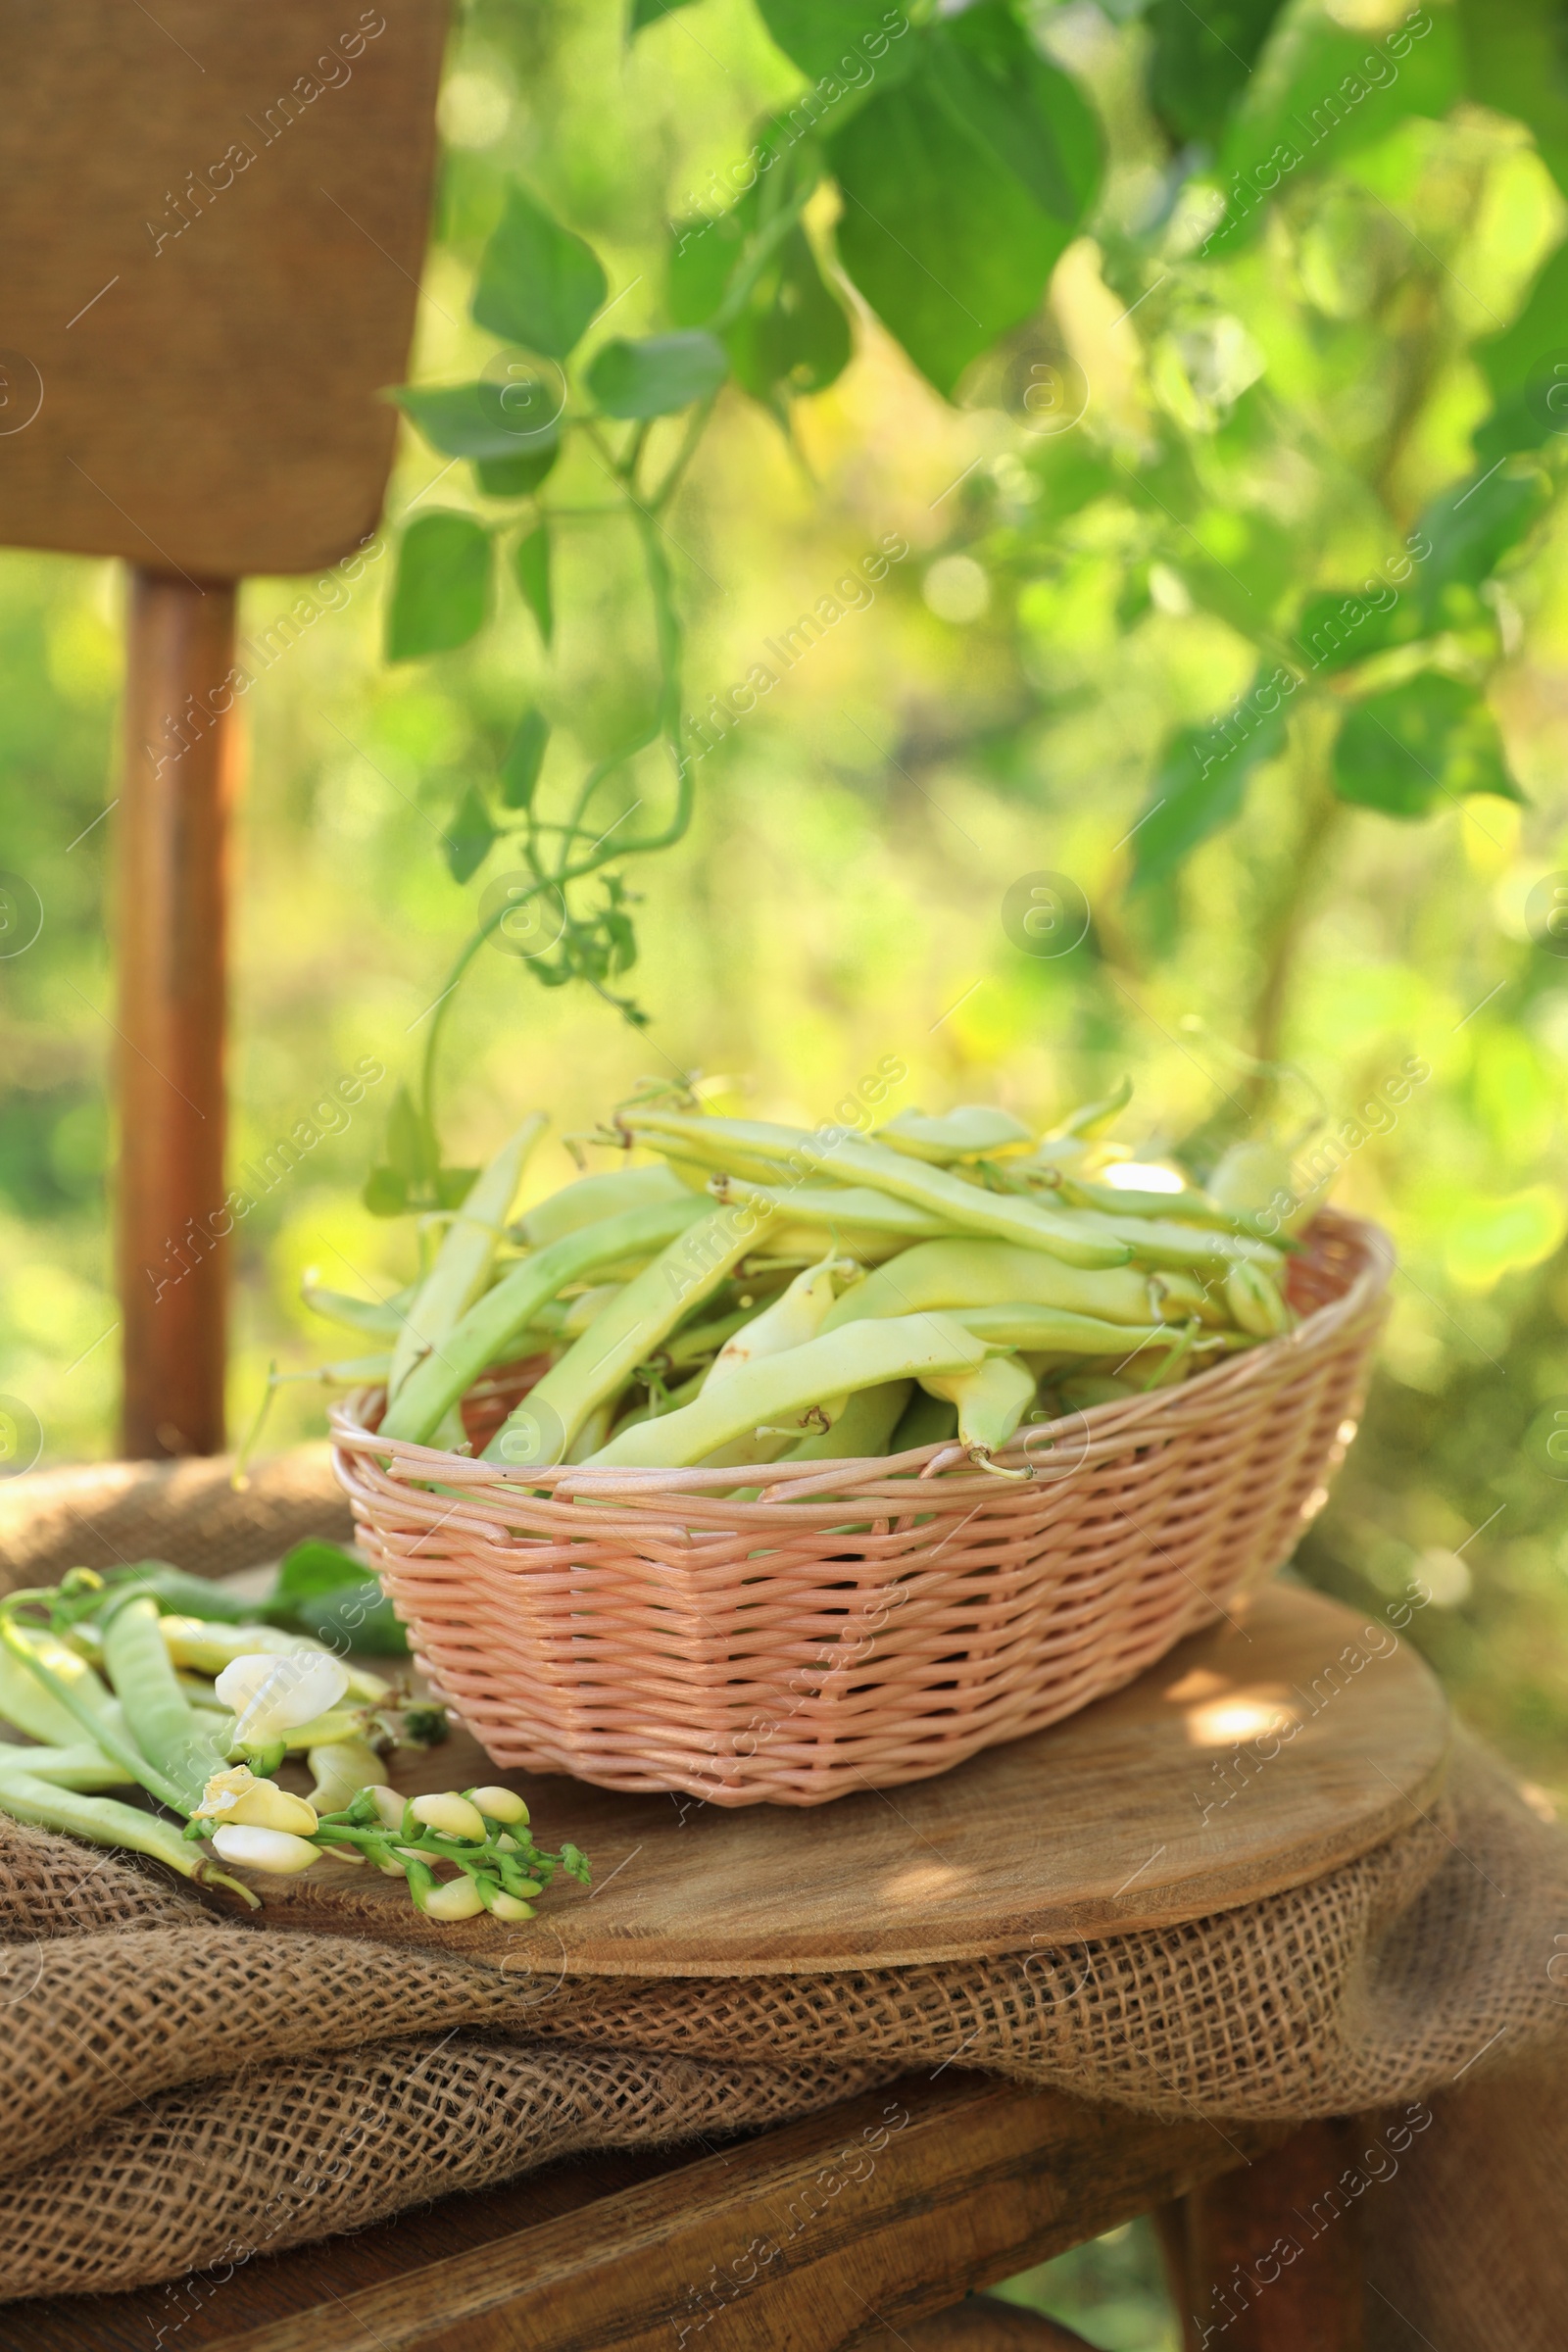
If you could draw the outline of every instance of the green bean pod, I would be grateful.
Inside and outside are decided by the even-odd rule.
[[[992,1105],[962,1105],[937,1118],[909,1108],[874,1132],[874,1140],[912,1156],[942,1166],[1014,1152],[1034,1144],[1034,1133],[1007,1111]]]
[[[1200,1226],[1181,1224],[1175,1220],[1105,1214],[1097,1218],[1098,1226],[1126,1244],[1132,1260],[1140,1265],[1180,1270],[1222,1268],[1234,1263],[1249,1262],[1274,1269],[1284,1265],[1284,1253],[1269,1242],[1245,1235],[1212,1231]]]
[[[1097,1136],[1109,1126],[1130,1102],[1133,1094],[1133,1080],[1127,1075],[1109,1096],[1079,1106],[1046,1138],[1048,1143],[1069,1138],[1080,1139]]]
[[[712,1211],[678,1234],[645,1271],[629,1283],[538,1384],[487,1446],[484,1459],[506,1462],[508,1434],[515,1428],[532,1444],[541,1430],[560,1428],[558,1459],[564,1458],[592,1410],[614,1397],[636,1370],[755,1246],[764,1218],[752,1208],[730,1206]],[[671,1203],[667,1212],[644,1210],[633,1214],[675,1214],[680,1204]]]
[[[1312,1187],[1298,1197],[1296,1172],[1288,1155],[1276,1145],[1261,1139],[1236,1142],[1228,1148],[1210,1176],[1207,1189],[1212,1197],[1228,1207],[1273,1213],[1273,1228],[1292,1235],[1313,1214]]]
[[[84,1662],[45,1637],[30,1639],[13,1620],[0,1620],[0,1641],[14,1660],[33,1676],[101,1750],[123,1768],[126,1781],[137,1783],[173,1809],[186,1810],[183,1788],[144,1756],[127,1725],[122,1708]]]
[[[611,1216],[685,1197],[688,1190],[663,1163],[598,1171],[571,1182],[524,1213],[512,1228],[514,1235],[530,1249],[541,1249]]]
[[[906,1378],[859,1390],[851,1395],[844,1408],[825,1432],[815,1431],[788,1448],[783,1460],[839,1459],[886,1454],[893,1434],[914,1392],[914,1384]]]
[[[69,1744],[20,1747],[0,1742],[0,1785],[20,1772],[55,1787],[88,1793],[127,1785],[126,1771],[96,1743],[77,1739]]]
[[[1267,1225],[1252,1211],[1224,1206],[1196,1187],[1179,1193],[1148,1191],[1117,1187],[1062,1172],[1055,1188],[1069,1204],[1112,1215],[1170,1219],[1218,1231],[1267,1239],[1278,1229],[1276,1224]]]
[[[1262,1340],[1276,1337],[1292,1329],[1295,1318],[1275,1281],[1259,1266],[1243,1263],[1230,1266],[1225,1277],[1225,1297],[1237,1326],[1243,1331]]]
[[[659,1370],[680,1370],[715,1357],[733,1336],[758,1318],[759,1311],[755,1303],[736,1308],[708,1322],[697,1322],[681,1326],[659,1348],[651,1361]]]
[[[516,1192],[525,1160],[548,1122],[537,1112],[524,1121],[475,1180],[463,1205],[455,1212],[436,1256],[395,1342],[388,1383],[389,1397],[394,1399],[423,1353],[442,1345],[487,1282],[500,1237]]]
[[[623,1430],[590,1461],[592,1467],[683,1466],[702,1461],[750,1432],[834,1405],[860,1390],[907,1378],[976,1369],[986,1351],[954,1318],[931,1314],[894,1320],[864,1322],[746,1366],[710,1395],[707,1384],[693,1403],[672,1414]]]
[[[383,1435],[422,1445],[487,1365],[501,1360],[541,1310],[566,1286],[645,1249],[662,1250],[704,1215],[703,1200],[683,1192],[679,1199],[626,1210],[565,1235],[522,1260],[471,1305],[440,1347],[416,1367],[380,1424]]]
[[[747,1321],[720,1348],[708,1375],[708,1388],[721,1387],[748,1364],[804,1345],[816,1336],[835,1301],[833,1278],[843,1263],[830,1255],[801,1273],[769,1306]]]
[[[860,1254],[867,1237],[883,1237],[900,1249],[906,1243],[952,1235],[950,1219],[927,1213],[862,1185],[842,1187],[800,1185],[782,1188],[725,1176],[712,1186],[715,1197],[776,1209],[781,1228],[830,1229]],[[763,1251],[780,1249],[783,1235],[776,1230],[766,1237]],[[820,1247],[820,1233],[813,1234]]]
[[[1061,1309],[1131,1325],[1145,1325],[1152,1318],[1149,1277],[1130,1267],[1084,1269],[1012,1243],[966,1238],[928,1241],[905,1251],[847,1290],[827,1316],[823,1328],[830,1331],[867,1317],[884,1317],[930,1309],[962,1309],[1022,1303]]]
[[[753,1162],[772,1155],[776,1166],[804,1178],[816,1174],[849,1185],[862,1184],[938,1217],[956,1231],[1016,1242],[1085,1267],[1126,1264],[1132,1251],[1123,1238],[1110,1238],[1101,1220],[1054,1211],[1012,1193],[994,1193],[950,1172],[832,1128],[819,1137],[767,1123],[695,1118],[638,1112],[624,1121],[636,1135],[666,1136],[701,1158],[732,1149]]]
[[[812,1157],[822,1150],[808,1130],[774,1122],[734,1120],[699,1115],[637,1109],[621,1113],[616,1123],[639,1143],[657,1150],[667,1159],[731,1175],[764,1185],[777,1184],[784,1175],[804,1183],[819,1171]]]
[[[370,1337],[395,1340],[405,1325],[408,1313],[417,1295],[418,1285],[412,1285],[383,1300],[368,1300],[324,1287],[314,1279],[314,1270],[303,1279],[300,1292],[304,1302],[322,1317]]]
[[[1015,1356],[997,1354],[971,1370],[955,1375],[919,1374],[919,1385],[929,1395],[953,1402],[958,1410],[958,1441],[973,1453],[989,1457],[1008,1443],[1034,1398],[1037,1382]]]
[[[1181,1340],[1188,1326],[1167,1323],[1134,1325],[1023,1302],[949,1310],[968,1331],[995,1347],[1093,1357],[1123,1358],[1150,1346],[1169,1348]]]
[[[80,1713],[67,1705],[32,1670],[30,1659],[10,1641],[0,1647],[0,1720],[25,1734],[27,1738],[51,1745],[72,1745],[80,1740],[84,1727]],[[114,1704],[85,1660],[53,1638],[34,1629],[13,1628],[18,1641],[52,1661],[68,1678],[86,1680],[98,1688],[105,1708]]]
[[[146,1763],[170,1782],[179,1793],[180,1809],[189,1814],[200,1800],[208,1780],[226,1765],[226,1752],[202,1729],[180,1685],[163,1634],[159,1610],[152,1597],[142,1594],[117,1606],[103,1628],[104,1668],[124,1711],[125,1724]]]
[[[240,1894],[251,1908],[261,1907],[254,1891],[217,1868],[200,1844],[186,1839],[177,1826],[162,1817],[108,1797],[88,1795],[21,1772],[0,1774],[0,1809],[19,1821],[86,1839],[94,1844],[144,1853],[162,1862],[186,1879],[223,1886]]]

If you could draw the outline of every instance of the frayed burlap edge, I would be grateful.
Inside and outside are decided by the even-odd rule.
[[[226,2266],[387,2218],[411,2202],[488,2185],[582,2148],[644,2147],[768,2126],[829,2108],[897,2074],[897,2067],[831,2058],[783,2070],[541,2046],[529,2049],[454,2038],[390,2042],[354,2058],[271,2064],[123,2111],[86,2141],[0,2188],[0,2299],[124,2288]]]

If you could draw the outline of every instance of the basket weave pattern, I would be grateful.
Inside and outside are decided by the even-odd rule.
[[[717,1804],[811,1803],[936,1775],[985,1747],[1040,1730],[1124,1684],[1283,1564],[1322,1501],[1351,1437],[1385,1305],[1391,1252],[1375,1228],[1324,1213],[1290,1272],[1298,1328],[1183,1384],[1021,1434],[1001,1460],[1036,1474],[1017,1482],[973,1470],[956,1446],[928,1446],[897,1457],[721,1470],[511,1469],[374,1435],[374,1393],[334,1410],[335,1462],[368,1550],[410,1632],[417,1659],[501,1767],[569,1774],[621,1790],[685,1791]]]

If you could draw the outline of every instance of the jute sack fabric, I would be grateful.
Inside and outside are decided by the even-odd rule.
[[[1568,2281],[1568,1838],[1535,1817],[1494,1763],[1464,1747],[1443,1803],[1379,1848],[1309,1886],[1185,1926],[940,1967],[748,1981],[523,1980],[451,1954],[290,1934],[214,1918],[156,1870],[0,1821],[0,2012],[6,2036],[6,2130],[0,2149],[0,2297],[143,2284],[357,2227],[450,2190],[495,2182],[570,2149],[673,2140],[806,2115],[908,2070],[956,2063],[1147,2111],[1288,2122],[1346,2112],[1363,2117],[1368,2157],[1344,2193],[1358,2203],[1370,2251],[1369,2344],[1385,2352],[1424,2339],[1442,2352],[1558,2352]],[[194,1569],[208,1564],[173,1525],[151,1546]],[[71,1563],[35,1557],[27,1579]]]

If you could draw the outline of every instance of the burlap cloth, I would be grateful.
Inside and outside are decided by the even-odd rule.
[[[0,2298],[142,2284],[361,2226],[448,2191],[490,2184],[573,2149],[679,2140],[804,2116],[911,2069],[956,2063],[1153,2113],[1288,2121],[1349,2113],[1364,2118],[1370,2161],[1357,2194],[1369,2248],[1368,2340],[1374,2352],[1559,2352],[1568,2341],[1568,1838],[1537,1817],[1494,1761],[1465,1745],[1442,1803],[1376,1850],[1312,1885],[1185,1926],[963,1965],[758,1981],[523,1980],[450,1954],[259,1929],[212,1917],[159,1871],[0,1821],[0,2017],[6,2094],[0,2148]],[[36,1582],[82,1558],[162,1554],[195,1570],[237,1566],[309,1532],[347,1534],[347,1519],[315,1450],[270,1464],[244,1498],[227,1498],[219,1465],[62,1474],[0,1500],[0,1583]],[[1396,2162],[1381,2135],[1389,2111],[1417,2101],[1425,2118]]]

